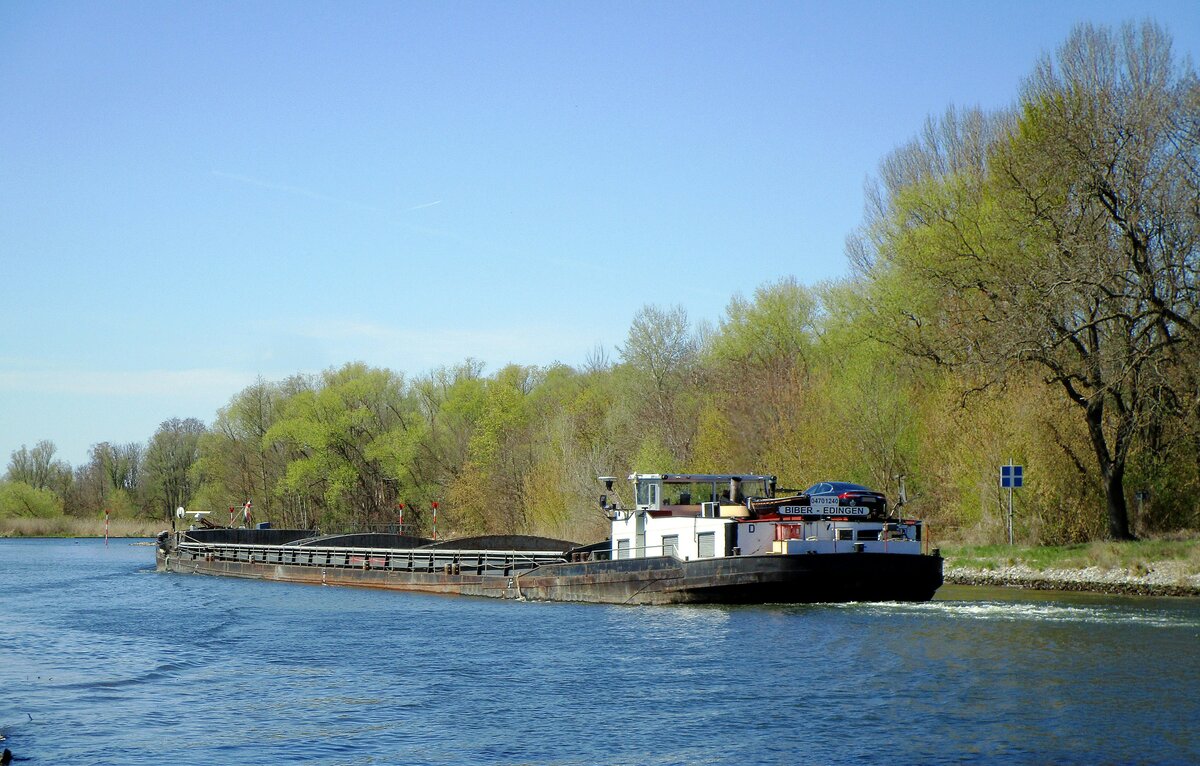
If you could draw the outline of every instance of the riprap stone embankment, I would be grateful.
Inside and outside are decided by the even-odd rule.
[[[1189,574],[1181,562],[1161,562],[1150,566],[1145,573],[1133,573],[1123,569],[1106,569],[1098,567],[1079,569],[1054,569],[1036,570],[1024,564],[998,567],[993,569],[946,566],[944,573],[945,583],[956,584],[998,586],[1047,590],[1080,591],[1131,595],[1200,597],[1200,574]]]

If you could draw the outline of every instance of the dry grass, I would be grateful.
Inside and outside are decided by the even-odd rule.
[[[0,537],[103,537],[105,532],[103,519],[86,519],[67,516],[45,518],[0,518]],[[163,522],[155,520],[127,520],[122,519],[109,521],[109,537],[154,537],[163,527]]]
[[[1100,541],[1077,545],[1028,547],[1024,546],[944,544],[942,548],[949,565],[985,569],[1023,564],[1035,570],[1099,568],[1109,570],[1125,570],[1132,574],[1143,574],[1151,569],[1152,565],[1163,562],[1174,562],[1188,575],[1200,573],[1200,534],[1194,532],[1128,542]]]

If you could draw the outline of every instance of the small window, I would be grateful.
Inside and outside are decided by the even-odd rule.
[[[853,540],[853,529],[847,528],[840,528],[836,530],[837,532],[836,540]]]
[[[617,559],[626,559],[630,558],[630,539],[621,539],[617,541]]]
[[[646,480],[637,482],[636,493],[636,502],[638,506],[649,506],[655,508],[659,507],[660,491],[660,485],[655,481]]]
[[[679,544],[679,535],[670,535],[662,537],[662,547],[664,556],[678,556]]]
[[[860,529],[857,534],[857,539],[860,541],[878,541],[880,537],[880,531],[876,529]]]
[[[697,534],[698,550],[698,557],[702,558],[715,557],[715,533],[711,532]]]

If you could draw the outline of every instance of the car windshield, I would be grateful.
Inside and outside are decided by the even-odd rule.
[[[823,482],[814,485],[805,490],[805,494],[812,495],[819,495],[840,494],[844,492],[857,491],[869,492],[869,489],[860,485],[843,482]]]

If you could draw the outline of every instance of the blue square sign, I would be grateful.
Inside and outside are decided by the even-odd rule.
[[[1006,465],[1001,467],[1000,480],[1001,488],[1018,488],[1023,486],[1023,466],[1017,465]]]

